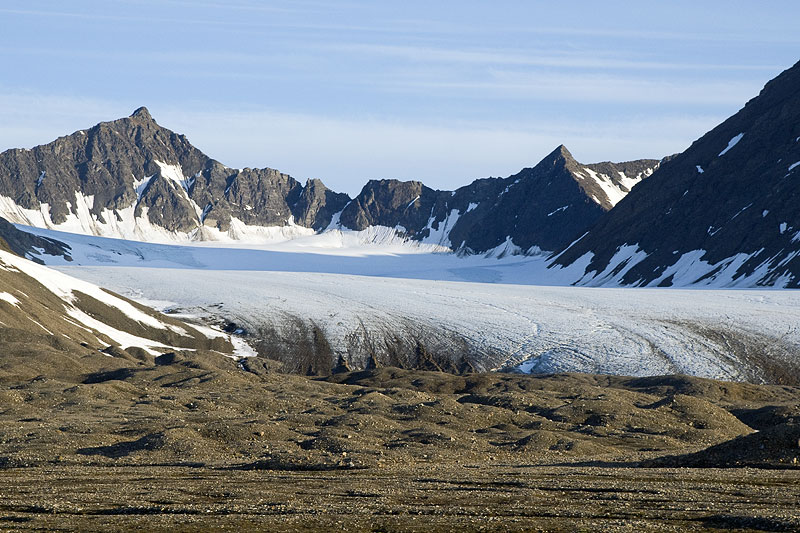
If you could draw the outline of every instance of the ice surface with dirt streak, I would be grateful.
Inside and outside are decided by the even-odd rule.
[[[242,246],[235,248],[168,246],[84,236],[49,235],[69,242],[75,259],[72,263],[50,258],[60,270],[140,300],[161,301],[161,307],[177,307],[187,312],[235,321],[254,331],[266,325],[278,329],[298,318],[322,329],[336,354],[347,354],[347,339],[357,332],[377,338],[413,329],[444,332],[464,340],[473,352],[485,354],[480,370],[515,368],[530,372],[575,371],[635,375],[683,373],[706,377],[752,381],[775,380],[762,369],[765,357],[789,368],[798,368],[797,347],[800,342],[800,292],[781,290],[747,290],[599,288],[537,285],[543,280],[558,284],[558,272],[546,271],[546,261],[542,257],[464,258],[394,244],[359,246],[352,242],[327,242],[324,247],[297,240],[275,247]],[[566,285],[575,272],[563,272],[562,284]]]

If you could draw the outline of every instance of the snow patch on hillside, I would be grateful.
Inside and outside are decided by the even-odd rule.
[[[14,306],[19,307],[19,301],[16,297],[11,294],[7,292],[0,292],[0,300],[7,302]]]
[[[594,287],[606,285],[615,286],[619,286],[626,273],[638,263],[647,257],[646,253],[640,249],[638,245],[624,245],[618,249],[606,267],[602,272],[592,271],[588,272],[576,282],[576,285],[592,286]]]
[[[96,285],[68,276],[57,271],[37,264],[4,251],[0,250],[0,262],[27,274],[65,302],[72,303],[77,299],[75,292],[83,293],[109,306],[117,309],[130,318],[145,325],[160,329],[167,329],[182,335],[187,335],[186,331],[179,327],[163,323],[156,318],[141,311],[129,303],[103,290]]]
[[[571,206],[567,205],[556,209],[546,215],[549,217],[561,211],[563,211],[569,208]]]
[[[627,176],[624,172],[619,171],[620,178],[618,181],[621,189],[626,192],[630,192],[631,189],[645,178],[653,174],[654,170],[658,168],[658,164],[652,168],[648,168],[643,171],[632,177]]]
[[[740,253],[717,262],[713,263],[703,259],[708,253],[701,249],[684,253],[664,269],[658,277],[646,283],[635,280],[628,285],[637,286],[657,287],[663,285],[674,287],[741,288],[763,286],[768,280],[768,285],[774,288],[784,288],[795,278],[790,274],[785,274],[775,278],[771,277],[770,271],[783,266],[800,253],[796,252],[789,253],[779,262],[774,258],[767,258],[748,274],[742,272],[741,268],[752,259],[758,257],[764,250],[758,250],[750,254]],[[626,245],[619,248],[602,272],[589,271],[574,284],[589,287],[624,287],[623,279],[628,272],[648,256],[638,245]]]
[[[600,206],[604,200],[614,206],[626,196],[631,191],[633,187],[652,174],[657,166],[653,168],[648,168],[632,177],[627,175],[621,171],[616,171],[619,177],[616,181],[609,176],[603,173],[595,171],[587,167],[583,167],[581,172],[575,172],[574,175],[581,180],[590,180],[598,185],[605,198],[598,198],[592,194],[591,199]]]
[[[67,203],[70,210],[64,222],[56,225],[52,219],[50,206],[46,203],[41,203],[38,209],[26,209],[19,206],[10,197],[0,196],[0,215],[15,224],[78,234],[159,243],[184,243],[200,241],[235,242],[239,241],[257,244],[279,242],[315,234],[315,230],[295,224],[291,216],[283,226],[270,226],[248,225],[236,217],[232,217],[228,231],[222,231],[216,228],[202,225],[190,231],[185,232],[171,231],[150,222],[147,207],[140,207],[140,215],[135,217],[136,205],[121,209],[103,209],[98,216],[92,213],[94,202],[94,196],[85,196],[76,191],[75,201]],[[138,182],[137,193],[142,194],[152,176]],[[203,211],[192,201],[199,220],[203,215]]]

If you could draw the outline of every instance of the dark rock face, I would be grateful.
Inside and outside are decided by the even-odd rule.
[[[433,190],[416,181],[380,180],[370,180],[355,199],[343,210],[340,221],[343,226],[355,230],[361,230],[378,225],[390,227],[403,226],[411,237],[422,238],[428,234],[423,232],[436,205],[441,202],[444,196],[449,196],[449,193]]]
[[[0,193],[26,209],[39,209],[41,204],[48,204],[52,221],[56,225],[79,213],[75,194],[94,197],[90,209],[92,220],[107,225],[109,215],[122,221],[122,210],[133,206],[135,216],[140,217],[145,213],[150,222],[169,231],[189,232],[203,225],[226,231],[233,216],[248,225],[285,226],[291,217],[310,227],[323,228],[350,198],[332,192],[315,179],[305,187],[291,177],[271,169],[231,169],[210,158],[192,146],[185,137],[159,126],[145,108],[140,108],[127,118],[103,123],[30,150],[9,150],[0,154]]]
[[[702,261],[717,266],[713,271],[697,275],[708,280],[727,266],[734,280],[755,275],[749,284],[772,285],[779,282],[795,288],[800,285],[800,180],[800,143],[800,68],[800,62],[767,84],[758,96],[749,101],[743,109],[693,143],[690,148],[666,162],[606,216],[599,220],[588,235],[556,258],[557,264],[568,265],[586,253],[594,254],[585,279],[618,266],[612,258],[623,245],[636,245],[648,256],[627,271],[620,282],[633,285],[656,284],[670,286],[674,278],[669,269],[685,254],[697,250]]]
[[[319,231],[326,228],[330,223],[333,215],[343,210],[350,200],[349,196],[344,193],[337,193],[328,189],[319,179],[310,179],[301,191],[295,206],[294,213],[296,223]]]
[[[482,253],[502,245],[509,239],[522,250],[555,250],[572,242],[613,205],[615,197],[609,198],[606,192],[609,188],[618,189],[621,196],[630,190],[623,184],[637,181],[635,176],[646,177],[660,163],[656,160],[645,160],[623,163],[602,163],[594,165],[580,165],[564,146],[560,146],[537,165],[504,179],[496,178],[481,179],[451,192],[433,190],[416,181],[403,182],[395,180],[370,181],[342,213],[340,223],[347,228],[361,230],[374,225],[393,227],[402,226],[410,238],[429,241],[430,235],[442,235],[436,242],[466,253]],[[608,175],[595,178],[584,171],[588,167],[598,175]],[[605,189],[598,182],[608,182]],[[622,178],[620,172],[631,178]]]

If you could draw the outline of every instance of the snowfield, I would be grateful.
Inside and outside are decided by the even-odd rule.
[[[359,360],[354,347],[404,336],[423,339],[431,346],[458,341],[483,371],[514,368],[527,372],[579,371],[643,376],[676,373],[731,380],[780,381],[779,374],[800,368],[797,349],[800,342],[800,292],[776,290],[644,289],[568,287],[576,272],[547,270],[544,257],[460,258],[452,254],[434,253],[429,248],[385,240],[383,244],[363,244],[357,236],[333,232],[270,245],[241,245],[237,247],[160,245],[22,228],[67,242],[72,248],[74,262],[40,256],[59,270],[160,308],[234,322],[244,327],[255,341],[259,335],[295,335],[298,321],[321,329],[335,354]]]

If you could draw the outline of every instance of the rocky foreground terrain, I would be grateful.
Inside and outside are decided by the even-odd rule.
[[[690,530],[793,531],[800,529],[800,387],[721,382],[687,377],[630,378],[579,374],[528,376],[498,373],[461,375],[382,368],[317,378],[275,373],[264,358],[236,360],[200,350],[136,359],[93,353],[73,357],[67,366],[57,352],[4,357],[0,369],[0,529],[191,531],[226,530],[467,531],[679,531]]]

